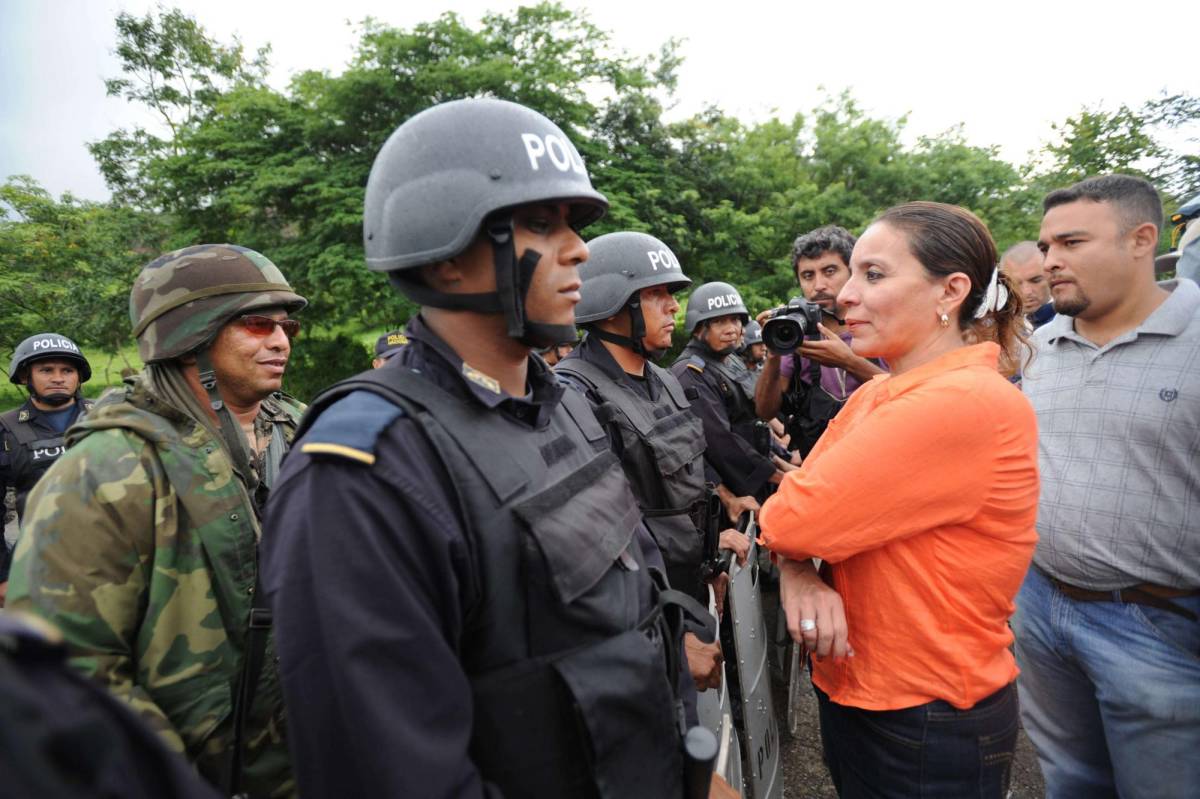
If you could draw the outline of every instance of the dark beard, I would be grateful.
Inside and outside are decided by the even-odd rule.
[[[1077,296],[1061,301],[1053,300],[1053,307],[1056,313],[1073,317],[1077,316],[1085,311],[1089,308],[1091,303],[1090,298],[1081,292],[1077,292]]]

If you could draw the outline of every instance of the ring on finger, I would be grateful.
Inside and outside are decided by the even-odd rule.
[[[811,632],[816,630],[816,622],[812,619],[799,619],[799,629],[803,632]]]

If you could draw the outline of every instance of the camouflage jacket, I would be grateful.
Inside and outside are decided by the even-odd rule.
[[[101,681],[131,705],[210,780],[219,786],[232,739],[233,686],[240,672],[256,574],[256,542],[261,530],[248,496],[223,449],[205,428],[156,399],[137,381],[123,391],[111,391],[68,436],[68,449],[29,496],[26,525],[16,551],[9,594],[10,605],[40,614],[62,629],[74,666]],[[295,792],[284,734],[283,706],[272,641],[268,648],[247,729],[243,788],[253,796],[286,796]],[[280,394],[263,401],[261,416],[282,427],[290,443],[302,408]]]

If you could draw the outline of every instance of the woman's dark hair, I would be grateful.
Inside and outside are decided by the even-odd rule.
[[[998,262],[996,246],[985,224],[971,212],[961,207],[942,203],[919,201],[892,207],[875,219],[905,233],[910,251],[932,277],[945,277],[960,271],[971,280],[971,289],[959,309],[959,326],[969,340],[992,340],[1001,346],[1001,369],[1010,373],[1016,371],[1023,354],[1028,351],[1021,299],[1015,287],[1001,271],[997,279],[1007,290],[1008,298],[1003,306],[979,319],[974,317],[985,297],[988,285]]]

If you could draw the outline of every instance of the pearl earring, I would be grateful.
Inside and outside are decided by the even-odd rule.
[[[950,321],[947,313],[942,312],[939,317],[941,327],[945,328],[949,327]]]

